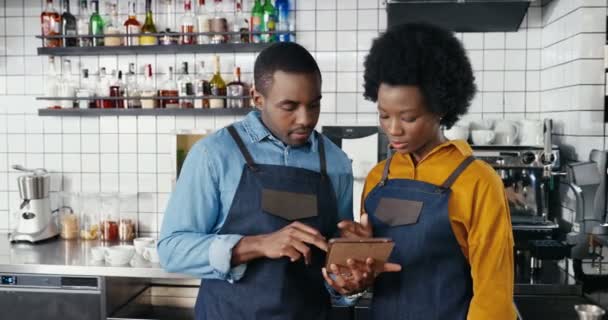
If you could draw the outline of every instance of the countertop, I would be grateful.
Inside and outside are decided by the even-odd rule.
[[[103,244],[99,240],[65,240],[57,238],[34,244],[26,243],[9,243],[8,234],[0,234],[0,273],[18,273],[60,275],[94,276],[144,278],[179,279],[193,279],[193,277],[181,274],[169,273],[163,270],[159,264],[151,263],[136,254],[129,264],[120,266],[109,265],[103,261],[92,261],[90,248]]]

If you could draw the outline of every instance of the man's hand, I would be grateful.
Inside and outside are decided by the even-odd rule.
[[[363,212],[360,218],[360,224],[354,221],[344,220],[338,223],[338,228],[340,229],[341,237],[346,238],[370,238],[373,236],[372,227],[369,222],[369,218],[367,213]]]
[[[234,247],[232,255],[232,265],[238,265],[257,258],[264,257],[275,259],[288,257],[293,263],[303,257],[306,264],[309,264],[311,259],[311,250],[307,244],[313,245],[326,252],[328,247],[326,240],[319,231],[305,224],[296,221],[285,227],[273,233],[256,236],[249,236],[243,237],[239,243]]]
[[[378,269],[374,268],[375,261],[371,258],[367,258],[365,262],[352,259],[347,259],[347,266],[339,266],[334,264],[330,265],[330,270],[323,268],[322,272],[326,281],[334,290],[343,295],[351,295],[362,291],[372,286],[377,276],[384,272],[397,272],[401,271],[401,267],[399,264],[391,263],[384,263],[382,267]]]

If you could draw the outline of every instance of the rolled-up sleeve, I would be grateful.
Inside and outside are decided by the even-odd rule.
[[[226,280],[231,282],[239,280],[244,274],[246,270],[246,264],[231,267],[232,248],[241,240],[242,235],[232,234],[217,235],[221,218],[220,195],[218,175],[214,168],[213,158],[203,144],[199,142],[190,151],[184,163],[180,175],[165,211],[158,243],[158,250],[161,264],[167,271],[192,275],[201,278]]]

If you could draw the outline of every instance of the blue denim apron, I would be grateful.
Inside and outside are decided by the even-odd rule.
[[[394,240],[395,247],[389,260],[402,266],[402,272],[382,274],[375,283],[372,305],[372,319],[429,320],[466,319],[472,294],[472,282],[469,265],[456,239],[451,227],[448,211],[448,202],[451,192],[450,188],[457,177],[475,160],[472,156],[465,159],[441,186],[411,179],[388,179],[391,157],[387,158],[381,182],[366,196],[364,205],[372,224],[375,237],[386,237]]]
[[[228,129],[246,161],[236,193],[226,220],[218,234],[240,234],[246,236],[266,234],[274,232],[297,220],[319,230],[328,240],[336,231],[338,219],[336,197],[326,170],[325,154],[322,135],[318,135],[318,148],[320,160],[320,173],[301,168],[277,165],[256,164],[235,129],[231,125]],[[273,259],[261,258],[249,262],[243,278],[232,284],[222,280],[206,279],[202,281],[195,308],[196,319],[202,320],[241,319],[298,319],[307,320],[326,319],[330,308],[330,299],[321,272],[325,257],[325,252],[311,245],[311,264],[307,267],[302,259],[292,263],[288,258]]]

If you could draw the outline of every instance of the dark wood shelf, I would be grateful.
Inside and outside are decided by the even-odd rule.
[[[38,109],[38,116],[76,116],[80,117],[85,116],[164,116],[181,116],[188,115],[193,116],[197,115],[206,116],[214,116],[245,115],[255,108],[231,108],[209,109],[162,109],[158,108],[152,109],[126,109],[122,108],[116,109],[81,109],[76,108],[72,109]]]
[[[42,47],[38,48],[38,55],[59,56],[86,56],[109,55],[153,54],[168,54],[191,53],[236,53],[259,52],[272,44],[270,43],[225,43],[222,44],[186,45],[165,45],[143,46],[114,46],[92,47],[59,47],[53,48]]]

